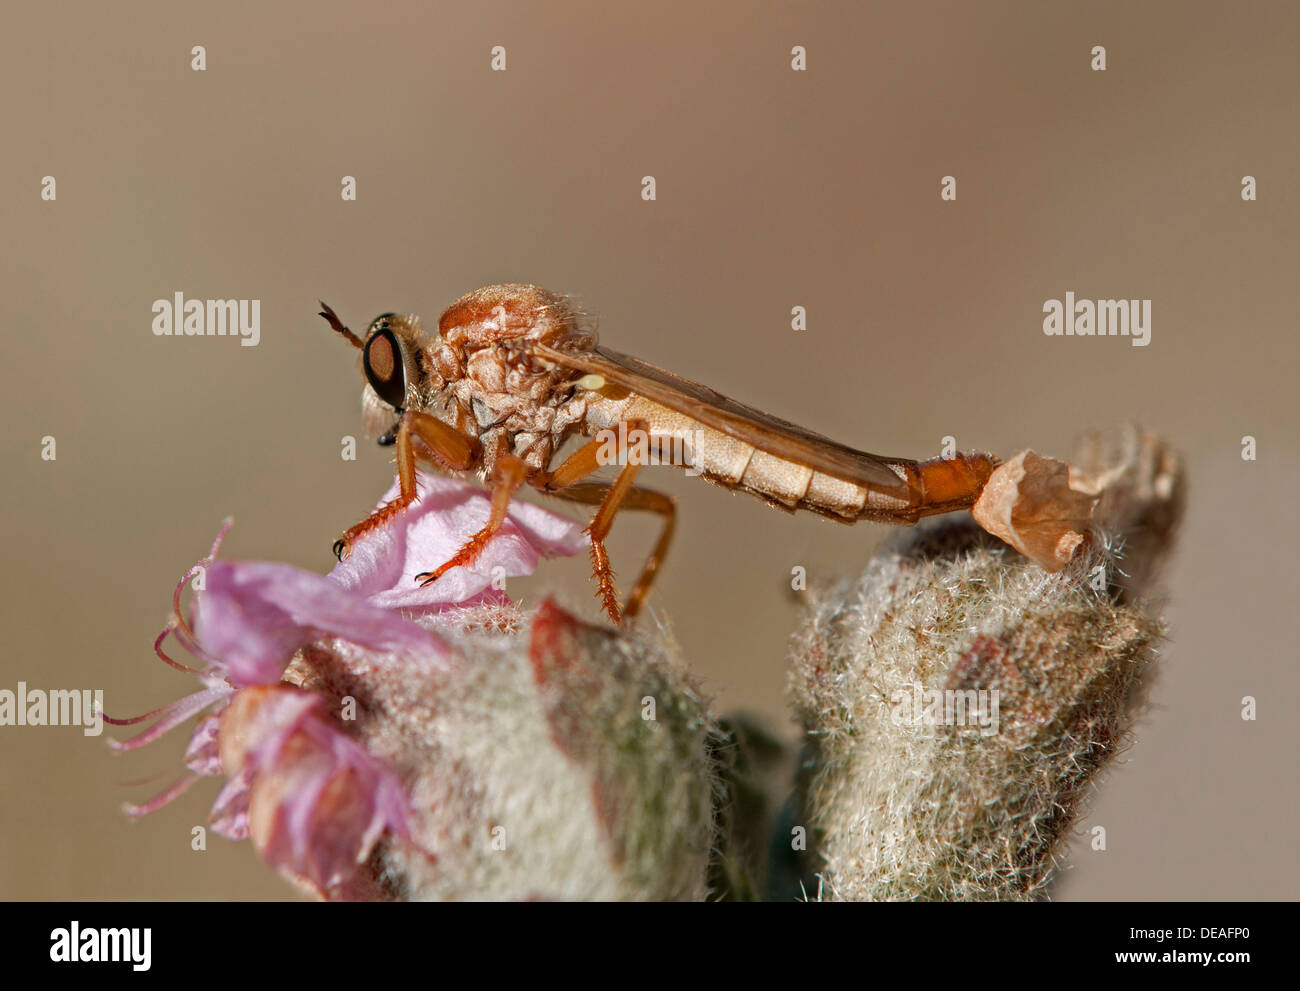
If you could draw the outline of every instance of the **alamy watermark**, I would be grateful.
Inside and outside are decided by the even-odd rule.
[[[151,928],[128,927],[114,928],[82,928],[78,920],[73,920],[67,928],[56,928],[50,932],[51,945],[49,955],[52,962],[84,963],[88,962],[111,963],[129,963],[136,972],[148,971],[151,966]]]
[[[631,427],[625,422],[620,422],[617,428],[606,428],[594,435],[599,445],[596,454],[597,463],[603,466],[618,465],[660,466],[667,465],[683,467],[688,475],[700,475],[703,471],[696,465],[696,455],[701,446],[699,431],[650,432],[638,426]]]
[[[161,298],[154,301],[152,307],[153,314],[152,331],[155,336],[239,336],[241,346],[256,346],[260,340],[260,299],[185,299],[183,292],[177,291],[170,300]]]
[[[915,682],[911,687],[896,690],[890,698],[894,706],[892,717],[896,724],[918,726],[956,726],[979,732],[982,737],[998,734],[1000,723],[1000,694],[997,689],[987,690],[927,689]]]
[[[1148,299],[1076,299],[1074,291],[1066,292],[1064,300],[1048,299],[1043,303],[1043,333],[1048,336],[1130,336],[1132,346],[1141,347],[1149,345],[1152,331],[1152,301]]]
[[[85,736],[99,736],[103,730],[103,690],[56,690],[28,689],[26,682],[19,681],[16,690],[0,689],[0,726],[82,726]]]

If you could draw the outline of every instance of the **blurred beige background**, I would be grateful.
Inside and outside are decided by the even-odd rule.
[[[7,4],[0,70],[5,105],[0,293],[6,340],[1,687],[104,688],[109,713],[137,713],[190,691],[192,682],[151,658],[176,577],[206,550],[222,516],[237,517],[225,552],[328,570],[331,541],[388,487],[390,452],[365,443],[356,463],[339,459],[340,437],[360,432],[356,357],[314,314],[323,297],[357,329],[382,310],[436,314],[462,292],[492,282],[527,281],[578,294],[600,317],[604,341],[848,443],[885,455],[932,456],[949,433],[965,448],[1067,454],[1078,430],[1134,418],[1166,435],[1188,456],[1190,515],[1168,589],[1172,637],[1139,742],[1108,779],[1080,828],[1107,827],[1106,853],[1077,840],[1059,899],[1296,898],[1298,884],[1294,614],[1297,590],[1296,279],[1300,240],[1300,11],[1293,3],[747,4],[210,4],[204,14],[161,3]],[[0,898],[292,898],[248,847],[211,837],[207,853],[189,851],[189,827],[204,821],[216,787],[207,781],[166,811],[130,825],[117,805],[148,796],[179,769],[186,731],[124,758],[73,728],[0,728]],[[784,642],[799,618],[787,578],[798,563],[818,582],[860,567],[887,530],[790,517],[663,469],[648,481],[681,497],[680,533],[653,601],[725,710],[748,706],[784,724]],[[1065,294],[1153,299],[1153,343],[1043,336],[1041,305]],[[153,336],[151,302],[179,290],[190,296],[262,299],[262,342]],[[639,566],[654,527],[625,516],[610,547],[625,579]],[[546,563],[536,585],[588,603],[585,561]],[[491,46],[507,46],[508,71],[489,72]],[[358,202],[340,201],[341,176],[358,177]],[[1258,178],[1259,202],[1240,200],[1241,176]],[[940,202],[942,176],[958,177],[958,201]],[[1090,48],[1107,46],[1108,71],[1090,71]],[[808,331],[790,331],[793,305],[808,307]],[[807,46],[808,71],[790,71],[793,45]],[[190,71],[193,45],[207,46],[207,72]],[[641,176],[657,177],[658,200],[641,201]],[[57,202],[41,202],[42,176],[57,177]],[[1259,720],[1240,719],[1242,696],[1258,698]],[[1258,438],[1258,462],[1240,459],[1245,434]],[[57,461],[40,460],[42,436],[57,438]]]

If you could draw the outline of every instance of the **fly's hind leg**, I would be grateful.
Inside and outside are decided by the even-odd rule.
[[[624,464],[614,482],[580,482],[602,466],[597,456],[604,442],[598,439],[589,442],[570,455],[555,471],[539,477],[533,482],[540,490],[557,497],[599,507],[586,531],[590,538],[594,577],[598,584],[597,593],[612,621],[617,624],[630,620],[638,614],[666,554],[675,528],[675,500],[656,491],[634,487],[633,483],[640,468],[639,464]],[[646,510],[658,513],[664,520],[663,530],[625,606],[620,608],[613,580],[614,576],[604,544],[619,508]],[[627,422],[627,434],[639,430],[648,432],[648,423],[636,420]]]
[[[675,530],[676,504],[673,498],[658,491],[636,487],[629,488],[618,505],[611,509],[606,525],[598,530],[596,525],[614,492],[615,484],[604,482],[576,483],[565,489],[549,492],[553,496],[580,503],[602,506],[587,531],[591,539],[594,576],[598,583],[598,591],[607,612],[615,623],[630,621],[638,615],[669,548]],[[620,609],[613,582],[613,574],[603,542],[608,532],[613,514],[618,508],[652,511],[662,517],[664,527],[625,605]]]
[[[350,554],[353,543],[363,535],[390,522],[416,500],[418,493],[415,474],[416,456],[412,438],[417,437],[434,462],[455,470],[464,470],[472,467],[477,456],[477,442],[426,413],[407,411],[401,415],[396,434],[396,458],[400,488],[398,497],[381,506],[365,519],[345,532],[334,544],[334,553],[341,562]]]

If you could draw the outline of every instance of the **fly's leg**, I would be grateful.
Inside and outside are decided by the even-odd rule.
[[[615,622],[628,622],[637,616],[666,555],[675,530],[676,504],[674,498],[657,491],[633,486],[628,490],[618,508],[651,511],[663,517],[663,529],[626,603],[620,611],[612,582],[613,577],[603,545],[603,534],[598,541],[596,535],[592,534],[592,553],[595,576],[598,583],[598,591],[611,618]],[[614,486],[607,482],[575,483],[565,489],[549,492],[555,497],[590,505],[604,506]],[[600,569],[602,560],[606,571],[603,581]]]
[[[526,464],[514,454],[506,453],[497,459],[491,480],[492,490],[490,518],[485,526],[470,537],[452,558],[433,571],[417,574],[415,580],[423,587],[427,587],[452,568],[470,564],[477,559],[493,536],[498,532],[505,521],[510,500],[526,479],[528,470]]]
[[[334,553],[341,562],[350,554],[353,543],[363,535],[390,522],[417,498],[415,466],[416,460],[412,437],[417,437],[434,461],[456,471],[472,468],[478,453],[477,441],[464,435],[436,418],[424,413],[406,411],[401,415],[396,436],[396,459],[401,493],[397,498],[381,506],[368,517],[344,533],[334,544]]]
[[[555,471],[534,480],[534,484],[542,491],[575,502],[598,505],[597,512],[586,530],[590,538],[594,577],[598,585],[597,593],[612,621],[617,624],[634,618],[638,613],[667,552],[675,527],[675,500],[661,493],[634,487],[633,483],[640,468],[638,464],[624,464],[614,482],[579,482],[600,468],[599,452],[604,441],[597,439],[585,444],[566,459]],[[604,544],[619,508],[655,511],[664,519],[664,528],[624,608],[620,607],[613,580],[614,576]],[[638,430],[648,432],[649,426],[644,420],[626,422],[626,436]]]

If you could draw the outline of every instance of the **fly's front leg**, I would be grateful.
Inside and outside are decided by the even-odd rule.
[[[491,479],[491,511],[487,524],[467,540],[452,558],[433,571],[418,574],[415,579],[422,587],[427,587],[452,568],[469,564],[476,560],[491,539],[500,529],[505,521],[510,500],[527,478],[528,468],[524,461],[510,452],[497,457]]]
[[[350,554],[353,543],[363,535],[390,522],[417,498],[415,465],[416,461],[412,438],[417,437],[435,462],[455,470],[472,468],[478,453],[477,441],[464,435],[436,418],[424,413],[406,411],[401,415],[396,434],[396,458],[400,487],[400,496],[381,506],[368,517],[344,533],[334,544],[334,554],[341,562]]]

